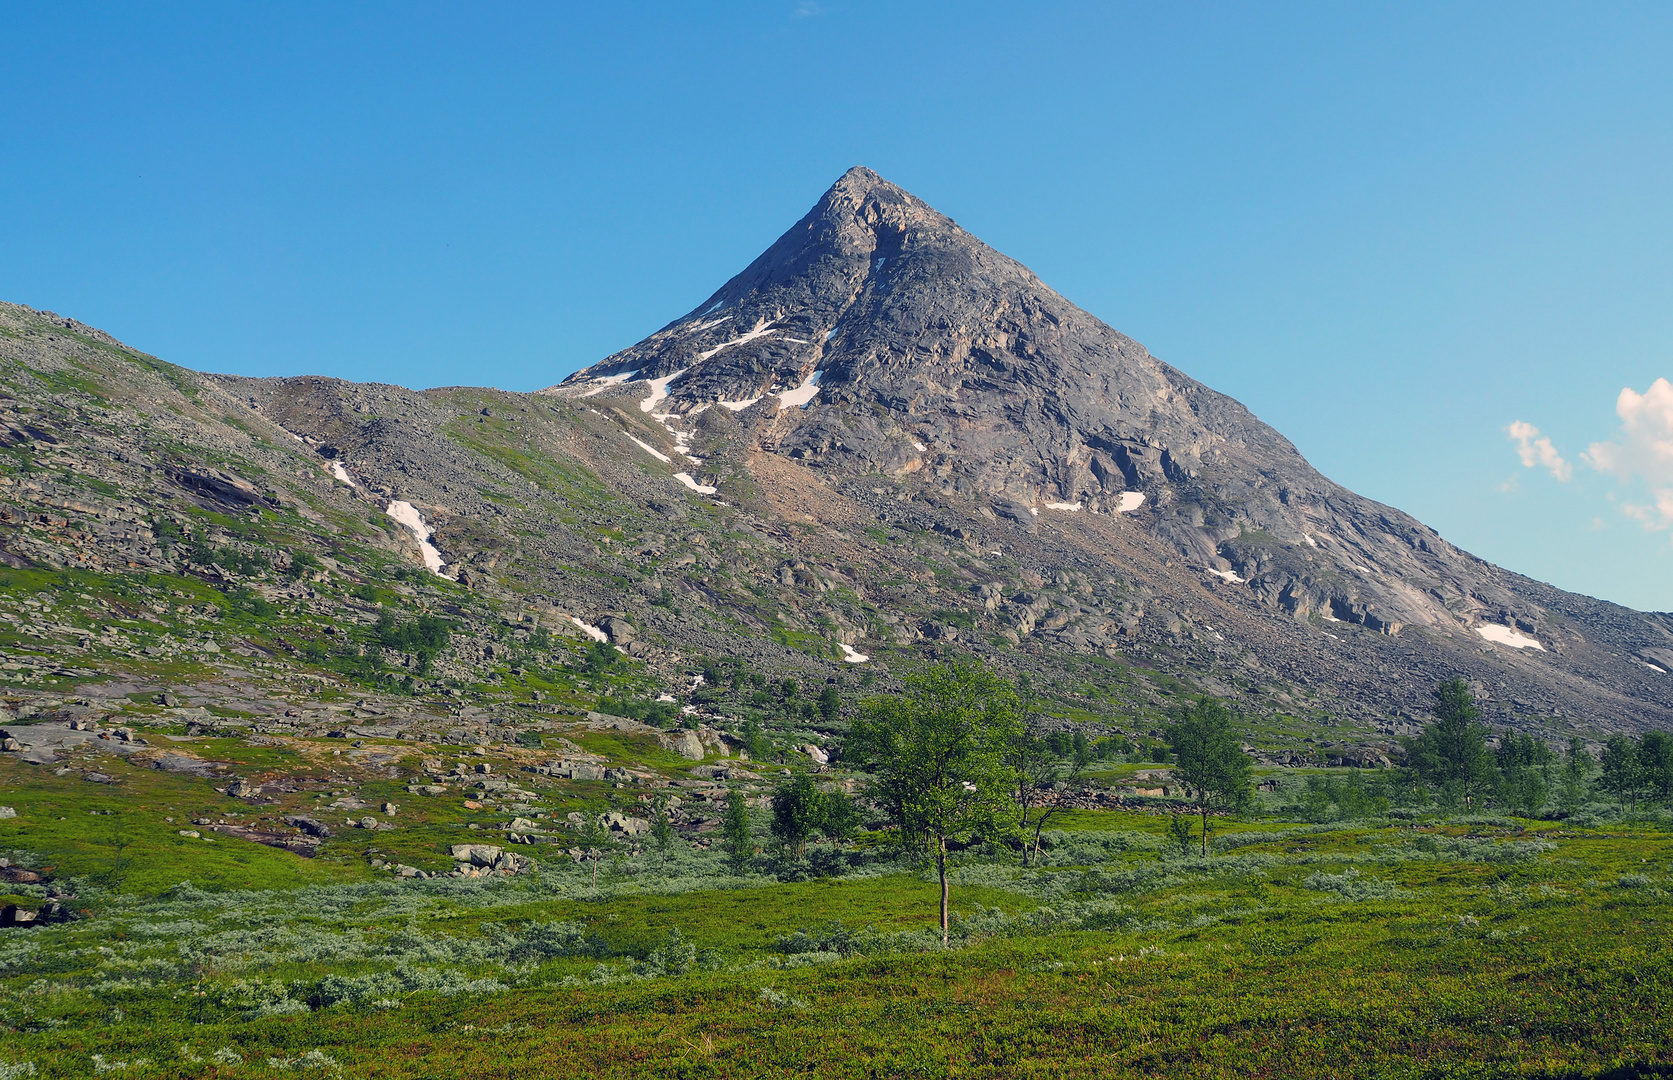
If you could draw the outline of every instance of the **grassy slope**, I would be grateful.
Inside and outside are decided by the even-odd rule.
[[[1527,847],[1533,823],[1301,827],[1273,837],[1246,826],[1233,851],[1202,864],[1158,851],[1156,816],[1081,813],[1073,823],[1124,841],[1098,862],[1033,874],[977,865],[964,869],[955,902],[1034,913],[949,952],[895,952],[785,969],[775,938],[834,918],[887,930],[926,925],[934,916],[934,885],[914,873],[793,883],[728,878],[711,862],[703,877],[661,880],[654,855],[606,868],[603,888],[591,889],[587,868],[547,861],[540,879],[488,884],[368,884],[351,893],[213,893],[173,910],[167,900],[112,902],[97,919],[43,930],[0,931],[6,1035],[0,1061],[33,1061],[42,1075],[83,1076],[94,1052],[108,1061],[150,1059],[128,1076],[286,1076],[263,1063],[319,1049],[352,1077],[919,1075],[925,1076],[1594,1075],[1623,1062],[1673,1064],[1668,925],[1669,836],[1645,829],[1580,832],[1541,826],[1550,850]],[[244,1019],[226,989],[242,978],[309,984],[329,973],[379,970],[375,955],[267,960],[247,950],[188,965],[166,963],[169,919],[187,919],[197,938],[274,924],[377,939],[400,926],[463,941],[535,920],[575,919],[599,935],[618,981],[676,926],[697,947],[716,950],[717,970],[590,985],[597,958],[458,965],[513,986],[502,994],[401,994],[397,1007],[343,1004],[300,1015]],[[293,857],[228,840],[211,855],[193,848],[190,872],[228,879],[226,857],[254,876],[266,859]],[[1051,931],[1042,898],[1066,913],[1078,901],[1103,902],[1083,929]],[[364,881],[361,867],[315,859],[309,870]],[[247,1059],[237,1067],[190,1061],[224,1047]],[[113,969],[151,973],[152,985],[121,984]],[[26,933],[38,950],[21,966],[15,958]],[[112,945],[128,969],[95,949]]]

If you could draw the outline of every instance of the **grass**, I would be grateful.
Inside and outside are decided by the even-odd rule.
[[[1044,868],[1020,869],[1009,856],[967,853],[954,875],[955,943],[943,951],[932,931],[937,887],[926,872],[856,851],[842,877],[779,882],[768,858],[733,878],[716,855],[687,848],[606,859],[593,886],[590,867],[537,847],[538,875],[497,881],[391,881],[367,871],[359,849],[434,855],[464,824],[457,793],[425,800],[383,780],[402,807],[395,834],[340,834],[315,861],[234,840],[189,842],[147,818],[169,804],[186,814],[225,811],[198,779],[122,765],[122,793],[8,763],[0,768],[0,798],[27,811],[0,823],[0,848],[50,851],[64,874],[97,875],[113,854],[107,832],[120,822],[136,862],[167,867],[129,875],[108,892],[84,885],[92,917],[42,929],[0,931],[0,1064],[32,1063],[40,1076],[86,1076],[97,1059],[128,1076],[285,1076],[317,1065],[320,1075],[380,1077],[481,1076],[1603,1076],[1618,1068],[1673,1069],[1673,968],[1669,934],[1673,836],[1647,825],[1594,828],[1499,818],[1292,825],[1272,820],[1220,821],[1214,858],[1170,855],[1162,815],[1084,810],[1059,815]],[[345,774],[347,766],[321,747],[266,748],[206,739],[192,749],[240,769]],[[855,952],[806,952],[785,937],[838,921]],[[591,749],[638,757],[651,748],[607,734],[582,736]],[[558,805],[584,796],[580,786],[548,793]]]
[[[641,814],[644,786],[555,781],[519,769],[554,752],[514,745],[485,752],[397,740],[168,738],[153,729],[174,721],[142,696],[128,715],[154,744],[225,765],[216,779],[156,770],[145,759],[77,751],[63,774],[0,754],[0,803],[19,810],[0,822],[0,853],[71,888],[80,920],[0,933],[0,1077],[572,1076],[1339,1077],[1673,1075],[1673,833],[1656,819],[1611,821],[1607,812],[1563,821],[1395,812],[1375,820],[1297,823],[1276,799],[1247,820],[1215,819],[1209,859],[1177,850],[1164,812],[1071,810],[1054,816],[1040,866],[1023,868],[1009,851],[974,849],[955,856],[951,947],[934,930],[938,890],[933,874],[894,856],[874,830],[845,848],[821,843],[807,863],[774,856],[764,812],[754,814],[759,853],[741,875],[731,872],[710,831],[689,833],[667,853],[612,847],[598,864],[570,861],[564,814],[610,806]],[[557,843],[508,848],[535,861],[535,872],[511,878],[402,880],[372,866],[373,858],[436,872],[451,868],[450,845],[466,841],[503,845],[512,815],[533,817]],[[649,737],[559,722],[551,731],[610,761],[677,777],[693,765]],[[191,824],[195,818],[274,826],[303,812],[335,829],[311,860]],[[486,793],[454,780],[438,796],[406,791],[430,763],[477,765],[533,794]],[[252,803],[220,793],[233,776],[296,787]],[[0,903],[44,904],[46,885],[8,884]],[[366,815],[395,828],[368,832],[345,823]],[[79,774],[96,766],[117,783],[89,784]],[[350,792],[368,808],[332,807]],[[1110,763],[1111,776],[1153,766]]]

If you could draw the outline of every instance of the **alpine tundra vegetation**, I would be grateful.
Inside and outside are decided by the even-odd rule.
[[[1631,1077],[1672,1075],[1673,619],[1566,593],[1469,556],[1414,519],[1334,485],[1242,406],[1167,366],[899,187],[857,168],[741,274],[647,339],[539,393],[203,375],[140,352],[70,317],[0,306],[0,1077],[1380,1076]]]

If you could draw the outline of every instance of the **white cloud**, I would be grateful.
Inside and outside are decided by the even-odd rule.
[[[1622,503],[1622,512],[1650,529],[1664,529],[1673,524],[1673,383],[1659,377],[1642,395],[1626,387],[1618,395],[1616,410],[1622,422],[1620,441],[1592,443],[1581,459],[1596,470],[1614,475],[1623,480],[1640,477],[1651,490],[1653,505]]]
[[[1507,436],[1517,444],[1517,452],[1523,466],[1529,468],[1539,466],[1547,468],[1558,481],[1567,482],[1572,476],[1572,466],[1557,451],[1549,438],[1541,434],[1537,427],[1519,420],[1506,427]]]

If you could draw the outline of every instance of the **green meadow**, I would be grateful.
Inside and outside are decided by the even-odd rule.
[[[203,781],[132,767],[123,793],[10,761],[0,764],[0,801],[21,811],[0,823],[0,849],[24,865],[51,857],[56,879],[75,881],[79,920],[0,932],[0,1077],[171,1077],[1360,1076],[1617,1077],[1673,1075],[1673,958],[1669,936],[1673,836],[1655,813],[1553,821],[1400,809],[1366,820],[1303,823],[1276,806],[1217,821],[1209,857],[1180,849],[1160,813],[1085,810],[1059,816],[1038,866],[1024,867],[1008,849],[969,848],[954,858],[952,940],[939,940],[935,876],[862,834],[848,845],[816,844],[807,861],[775,856],[758,812],[759,855],[737,874],[720,854],[684,842],[613,849],[594,872],[551,847],[532,847],[536,872],[511,878],[399,880],[369,870],[366,851],[398,848],[415,865],[442,866],[465,810],[401,794],[415,818],[390,834],[338,834],[311,860],[228,836],[180,837],[183,816],[227,811]],[[227,742],[222,755],[272,754],[274,768],[300,769],[281,752]],[[13,900],[40,899],[42,886],[12,884]]]

